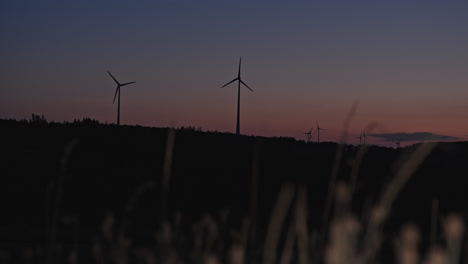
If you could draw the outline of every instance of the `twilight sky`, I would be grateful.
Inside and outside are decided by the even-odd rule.
[[[305,139],[304,133],[318,121],[325,130],[321,134],[321,141],[337,141],[347,113],[354,101],[360,102],[351,124],[352,140],[372,121],[377,121],[380,127],[368,133],[402,133],[425,132],[468,139],[468,0],[417,1],[405,0],[379,1],[321,1],[133,0],[78,1],[74,0],[0,1],[0,118],[29,118],[32,113],[45,115],[48,120],[60,121],[88,117],[115,123],[117,107],[112,102],[116,86],[105,70],[110,70],[120,82],[138,82],[122,88],[121,123],[151,126],[196,126],[204,130],[235,131],[237,86],[219,87],[236,77],[239,55],[243,58],[242,77],[255,92],[241,89],[241,133],[265,136],[288,136]],[[379,143],[380,138],[372,138],[369,143]]]

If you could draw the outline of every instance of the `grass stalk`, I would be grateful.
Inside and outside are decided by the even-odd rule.
[[[276,254],[278,243],[281,233],[282,227],[293,199],[295,191],[295,188],[292,184],[288,183],[282,186],[276,203],[273,211],[267,231],[263,252],[263,264],[271,264],[275,263],[276,258]]]
[[[162,226],[166,218],[168,197],[170,180],[171,176],[172,163],[174,151],[175,140],[176,130],[169,128],[167,136],[165,154],[164,158],[163,173],[161,197],[161,208],[160,223],[160,227]]]
[[[74,139],[66,145],[65,149],[60,161],[60,172],[58,176],[57,185],[57,190],[53,208],[53,215],[52,215],[50,231],[49,246],[46,257],[46,264],[52,264],[54,261],[56,242],[56,238],[58,227],[58,221],[60,205],[62,199],[64,188],[64,184],[69,158],[72,152],[78,144],[78,140]]]
[[[392,206],[398,195],[411,177],[417,169],[429,155],[436,146],[435,142],[421,143],[407,161],[402,166],[383,193],[379,202],[372,213],[366,232],[364,239],[364,263],[373,263],[374,260],[377,253],[380,249],[381,241],[381,227],[387,218]]]
[[[357,101],[352,104],[352,105],[344,121],[341,138],[341,144],[338,144],[338,147],[334,161],[334,165],[333,165],[329,183],[328,188],[324,212],[322,216],[322,222],[321,229],[319,237],[317,253],[318,251],[320,255],[323,251],[327,234],[328,225],[327,225],[331,209],[333,202],[333,197],[336,183],[336,179],[339,171],[343,155],[343,144],[347,139],[349,127],[351,123],[352,119],[356,112],[358,105]],[[315,262],[319,263],[322,262],[322,256],[318,256]]]

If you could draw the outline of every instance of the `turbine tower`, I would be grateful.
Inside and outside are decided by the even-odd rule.
[[[228,85],[236,81],[238,81],[238,94],[237,113],[236,133],[238,136],[240,133],[240,85],[241,83],[251,91],[253,92],[253,90],[245,83],[241,80],[241,56],[239,62],[238,77],[233,80],[222,86],[221,88],[223,88]]]
[[[318,141],[317,141],[319,144],[320,140],[320,130],[325,130],[321,128],[320,127],[318,123],[318,121],[316,121],[317,127],[316,132],[318,132]]]
[[[307,135],[307,142],[310,142],[311,140],[311,136],[313,129],[312,127],[308,132],[304,133],[305,134]]]
[[[121,84],[118,82],[110,72],[111,71],[107,71],[114,81],[116,82],[117,86],[113,101],[113,105],[115,102],[115,100],[118,94],[118,103],[117,120],[117,126],[121,125],[120,124],[120,87],[122,87],[131,84],[136,83],[135,81]]]

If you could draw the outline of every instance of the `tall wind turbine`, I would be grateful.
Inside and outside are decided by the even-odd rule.
[[[308,132],[304,133],[305,134],[307,135],[307,142],[310,142],[311,140],[311,136],[313,129],[312,127]]]
[[[117,126],[121,125],[120,124],[120,87],[122,87],[131,84],[136,83],[135,81],[126,83],[120,84],[109,71],[107,71],[114,81],[116,82],[117,86],[113,101],[113,105],[115,102],[115,100],[118,94],[118,104],[117,121]]]
[[[253,92],[253,90],[245,83],[241,80],[241,56],[239,62],[238,77],[233,80],[222,86],[221,88],[223,88],[228,85],[236,81],[238,81],[238,95],[237,114],[236,133],[238,136],[240,133],[240,85],[241,83],[251,91]]]
[[[363,144],[366,144],[366,141],[367,137],[365,133],[365,130],[363,130],[362,139],[363,137]]]
[[[318,141],[317,141],[319,144],[320,140],[320,130],[325,130],[321,128],[320,127],[318,123],[318,121],[316,121],[317,127],[316,132],[318,132]]]

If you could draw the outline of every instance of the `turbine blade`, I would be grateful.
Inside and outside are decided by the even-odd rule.
[[[253,90],[246,84],[241,80],[239,81],[250,90],[253,92]]]
[[[241,56],[239,62],[238,76],[240,79],[240,77],[241,73],[240,75],[241,71]]]
[[[240,78],[235,78],[235,79],[222,86],[221,88],[224,88],[226,86],[239,79]]]
[[[131,84],[136,83],[136,81],[132,81],[134,82],[130,82],[122,84],[119,86],[123,86]]]
[[[121,85],[120,84],[114,77],[110,72],[111,71],[107,71],[112,78],[116,83],[117,85]]]
[[[113,105],[115,102],[115,100],[118,92],[120,88],[120,87],[119,85],[116,89],[115,96],[114,94]]]

